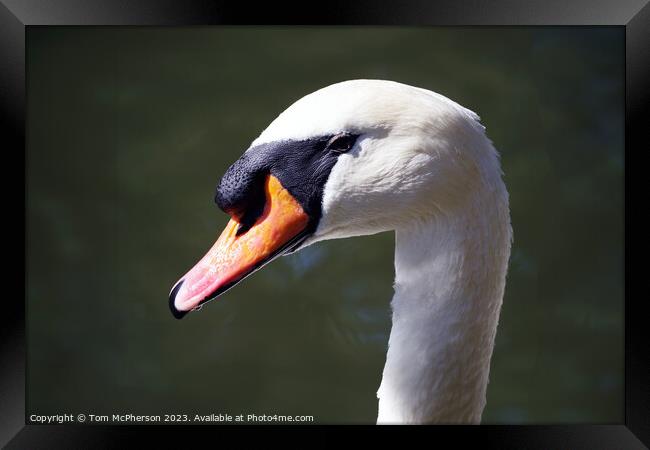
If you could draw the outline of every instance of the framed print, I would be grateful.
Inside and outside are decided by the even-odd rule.
[[[222,2],[50,2],[2,0],[2,99],[8,173],[24,177],[23,217],[6,221],[24,238],[24,285],[9,273],[7,283],[18,290],[6,298],[3,319],[2,443],[11,448],[124,444],[136,432],[170,441],[176,434],[276,427],[315,431],[337,425],[355,425],[373,431],[413,429],[500,448],[642,448],[650,442],[647,341],[639,300],[627,295],[627,188],[629,155],[646,149],[648,7],[643,0],[605,5],[497,1],[491,4],[410,2],[387,8],[368,2],[330,4],[319,13],[268,7],[251,10]]]

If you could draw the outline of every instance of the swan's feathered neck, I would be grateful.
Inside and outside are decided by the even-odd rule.
[[[485,184],[475,191],[476,196],[454,210],[446,213],[439,211],[428,218],[396,231],[395,279],[395,294],[392,302],[393,324],[382,382],[378,392],[379,402],[378,423],[479,423],[484,405],[490,362],[503,294],[511,237],[507,193],[500,177],[491,184]]]

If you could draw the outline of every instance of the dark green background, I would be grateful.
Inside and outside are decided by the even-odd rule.
[[[322,243],[275,262],[199,312],[177,322],[167,308],[168,289],[211,245],[228,219],[212,202],[215,185],[225,170],[276,115],[301,96],[333,82],[356,78],[390,79],[434,90],[479,113],[501,155],[511,203],[514,242],[505,297],[492,364],[484,423],[623,422],[623,259],[624,79],[623,28],[188,28],[28,28],[27,243],[28,357],[28,413],[202,413],[311,414],[317,422],[375,422],[376,402],[390,326],[393,233]]]

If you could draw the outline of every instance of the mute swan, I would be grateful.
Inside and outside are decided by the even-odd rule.
[[[169,300],[172,313],[178,318],[222,293],[275,258],[322,240],[372,234],[392,230],[396,233],[394,296],[392,300],[392,326],[383,377],[377,393],[379,401],[377,423],[479,423],[485,402],[490,362],[505,285],[511,242],[508,197],[497,154],[476,114],[435,92],[390,81],[354,80],[329,85],[298,100],[282,113],[253,141],[249,149],[228,169],[217,187],[215,201],[232,218],[212,248],[172,289]]]

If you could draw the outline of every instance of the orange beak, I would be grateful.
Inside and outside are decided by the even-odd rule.
[[[215,243],[203,258],[183,277],[174,286],[170,294],[170,307],[175,317],[180,318],[190,311],[221,294],[304,238],[309,221],[309,217],[294,197],[283,187],[278,179],[269,174],[265,183],[265,204],[263,212],[250,229],[237,237],[237,231],[240,225],[237,219],[232,218]]]

